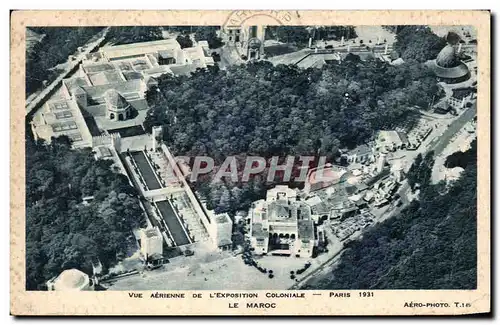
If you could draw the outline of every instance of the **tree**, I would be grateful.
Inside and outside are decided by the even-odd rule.
[[[220,28],[213,26],[197,26],[194,32],[195,34],[195,39],[197,42],[202,41],[207,41],[210,49],[215,49],[220,47],[224,44],[223,43],[221,38],[217,36],[217,30]]]
[[[191,37],[188,35],[178,35],[176,39],[179,44],[180,44],[181,48],[188,48],[193,46],[193,43]]]
[[[127,251],[127,242],[126,238],[132,229],[137,228],[144,219],[138,200],[124,175],[116,174],[111,168],[111,161],[96,161],[90,149],[71,150],[71,143],[65,138],[55,138],[50,145],[42,141],[35,142],[29,135],[26,139],[26,224],[30,226],[26,228],[26,289],[31,290],[40,290],[45,282],[66,269],[76,268],[88,273],[92,273],[92,262],[99,259],[106,269],[115,264],[118,257]],[[95,200],[87,204],[82,204],[82,197],[93,195]]]
[[[415,184],[418,183],[419,177],[419,173],[423,160],[422,154],[420,153],[419,153],[411,166],[407,174],[407,181],[413,191],[415,188]]]
[[[358,57],[338,65],[326,65],[320,69],[302,69],[294,65],[273,65],[267,61],[252,62],[242,66],[234,66],[224,70],[213,69],[199,70],[191,76],[163,76],[158,79],[158,88],[147,92],[146,97],[151,108],[144,124],[147,131],[156,125],[165,125],[164,139],[175,155],[184,156],[209,155],[219,167],[227,156],[236,156],[240,171],[247,156],[258,155],[269,161],[272,157],[298,156],[325,155],[330,163],[339,156],[338,148],[352,148],[367,141],[378,130],[403,126],[410,127],[418,118],[411,108],[412,104],[435,96],[437,101],[441,94],[434,77],[425,66],[415,61],[410,61],[400,66],[393,66],[377,60],[362,61]],[[265,178],[250,184],[224,182],[231,195],[234,187],[241,189],[241,195],[232,195],[231,209],[247,209],[252,200],[265,192],[266,186],[273,186],[276,182],[267,183]],[[199,181],[192,185],[202,193],[211,207],[226,211],[227,199],[221,201],[221,189]],[[210,183],[213,174],[201,179]],[[412,93],[418,93],[420,98],[414,98]]]
[[[110,28],[106,36],[109,41],[117,45],[124,44],[128,44],[140,42],[154,41],[163,39],[162,31],[161,27],[153,26],[115,26]]]
[[[452,182],[447,191],[442,191],[441,184],[423,184],[420,201],[414,201],[397,216],[389,219],[365,232],[360,240],[351,241],[346,247],[338,266],[332,269],[330,274],[324,277],[312,286],[309,285],[305,288],[326,290],[345,289],[476,289],[477,282],[477,159],[471,159],[467,165],[459,180]],[[434,159],[431,152],[424,157],[418,156],[414,170],[422,169],[425,173],[429,163]],[[476,146],[472,145],[470,151],[471,157],[477,157]]]

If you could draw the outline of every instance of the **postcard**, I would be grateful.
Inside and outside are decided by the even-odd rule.
[[[189,11],[91,11],[11,11],[11,315],[22,315],[453,315],[490,313],[491,309],[490,230],[490,11],[303,11],[281,10]]]

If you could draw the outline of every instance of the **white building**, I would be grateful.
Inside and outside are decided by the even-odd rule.
[[[60,96],[55,100],[49,100],[45,106],[34,114],[31,127],[35,137],[50,141],[52,137],[66,135],[72,140],[75,147],[92,147],[92,132],[100,134],[106,130],[141,124],[145,117],[148,106],[145,96],[146,91],[158,85],[157,77],[165,74],[178,75],[188,75],[200,68],[202,69],[214,64],[213,58],[204,50],[205,46],[201,43],[194,47],[181,49],[179,43],[174,39],[167,39],[158,41],[138,43],[101,48],[99,52],[88,54],[86,58],[71,77],[63,80],[59,92]],[[90,129],[85,120],[95,120],[98,130]]]
[[[214,245],[218,248],[224,250],[232,248],[232,230],[233,224],[231,219],[227,213],[217,214],[213,213],[210,209],[207,214],[210,219],[209,234]]]
[[[251,245],[254,250],[254,254],[259,255],[266,254],[295,256],[298,257],[311,257],[315,243],[314,224],[311,211],[311,207],[304,201],[298,200],[296,190],[291,189],[286,186],[278,186],[273,189],[269,190],[265,200],[260,200],[253,203],[249,213],[251,224],[250,234],[251,236]]]
[[[79,270],[75,269],[69,269],[63,271],[60,275],[46,282],[49,291],[90,291],[94,290],[93,282],[88,275]]]
[[[147,258],[156,255],[163,255],[163,238],[159,229],[155,227],[151,228],[141,229],[140,233],[141,247],[141,252],[145,258]]]
[[[403,181],[404,177],[405,163],[403,159],[396,159],[392,161],[391,162],[391,173],[394,178],[397,182],[399,182]]]

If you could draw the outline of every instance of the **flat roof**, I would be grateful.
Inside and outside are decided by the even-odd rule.
[[[144,55],[154,52],[169,50],[181,50],[179,43],[174,39],[165,39],[167,40],[162,40],[146,42],[142,42],[122,45],[114,46],[100,50],[105,54],[108,59],[116,59],[122,57],[128,57]]]
[[[268,231],[264,231],[262,223],[253,223],[252,226],[252,235],[253,237],[262,238],[267,238],[268,236]]]
[[[144,233],[148,239],[149,238],[157,237],[159,234],[158,230],[155,228],[150,229],[152,228],[144,230]]]

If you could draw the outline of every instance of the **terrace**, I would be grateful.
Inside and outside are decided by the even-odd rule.
[[[154,203],[157,207],[163,220],[164,220],[169,231],[172,236],[176,246],[180,246],[192,243],[191,242],[190,238],[189,238],[184,225],[182,224],[171,203],[168,199],[163,201],[159,201]]]

